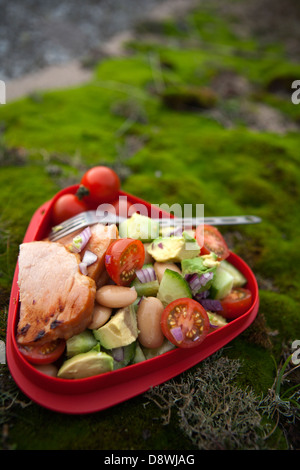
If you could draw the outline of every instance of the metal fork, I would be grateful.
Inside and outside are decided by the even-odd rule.
[[[126,220],[126,217],[121,217],[109,212],[101,212],[93,210],[83,212],[75,216],[52,228],[48,238],[51,241],[56,241],[78,230],[97,223],[110,224],[116,224]],[[201,224],[203,223],[211,225],[227,225],[250,224],[256,224],[261,222],[260,217],[249,215],[244,215],[240,216],[214,217],[192,218],[152,218],[152,220],[157,221],[162,226],[181,226],[186,228]]]

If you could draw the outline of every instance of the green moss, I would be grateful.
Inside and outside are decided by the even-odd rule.
[[[133,399],[129,402],[118,405],[108,410],[92,414],[80,416],[73,416],[54,413],[34,404],[27,408],[18,410],[18,421],[14,426],[10,434],[11,442],[17,441],[17,450],[131,450],[145,450],[149,449],[158,450],[172,450],[176,445],[176,449],[191,450],[191,444],[172,419],[172,425],[165,427],[161,427],[161,413],[154,404],[149,402],[146,397],[142,396]],[[20,441],[19,437],[20,433],[23,437]]]
[[[58,189],[46,172],[43,166],[29,164],[25,166],[13,167],[2,167],[0,171],[0,184],[1,190],[0,209],[0,285],[4,288],[10,288],[15,267],[18,251],[18,246],[22,241],[31,218],[37,208],[49,199],[56,193]]]
[[[268,389],[273,384],[275,371],[274,368],[274,362],[271,357],[269,350],[263,347],[246,340],[247,336],[240,335],[242,337],[237,338],[231,342],[225,350],[226,356],[231,359],[238,359],[242,358],[241,368],[237,377],[237,382],[241,388],[250,387],[258,394],[266,393]]]
[[[80,89],[61,92],[45,93],[41,102],[34,102],[29,98],[24,99],[17,103],[13,103],[7,107],[4,117],[2,112],[1,120],[3,119],[7,128],[6,141],[8,145],[21,145],[29,149],[45,149],[49,152],[69,153],[73,154],[77,152],[84,155],[86,159],[94,162],[102,159],[107,161],[111,159],[114,153],[111,137],[116,129],[106,119],[103,123],[103,116],[109,109],[109,103],[105,98],[110,93],[103,94],[99,88],[90,85]],[[105,152],[99,152],[99,148],[106,148]],[[13,117],[17,114],[17,120]]]
[[[263,313],[266,319],[267,325],[274,334],[272,341],[278,352],[281,352],[282,344],[289,344],[300,336],[300,326],[299,307],[299,303],[287,294],[260,290],[260,309]]]
[[[214,107],[216,103],[217,98],[215,94],[212,90],[208,88],[192,87],[186,87],[180,86],[182,87],[170,87],[165,89],[162,94],[162,99],[164,104],[168,107],[175,110],[189,110],[208,109]]]

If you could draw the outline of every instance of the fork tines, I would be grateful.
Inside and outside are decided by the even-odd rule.
[[[53,227],[48,238],[52,241],[54,241],[75,231],[78,229],[83,228],[95,222],[92,222],[96,216],[96,211],[89,211],[82,213],[78,214],[57,225]]]

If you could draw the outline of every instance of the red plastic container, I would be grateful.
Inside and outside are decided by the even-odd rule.
[[[18,263],[16,267],[12,286],[8,317],[6,351],[8,367],[17,385],[27,396],[38,404],[53,411],[69,414],[83,414],[99,411],[115,405],[145,392],[151,388],[172,378],[200,362],[221,348],[235,338],[251,324],[257,315],[259,303],[258,288],[254,274],[249,267],[240,257],[231,253],[228,259],[247,279],[247,287],[251,290],[253,297],[253,302],[251,307],[245,314],[222,327],[210,333],[198,347],[187,349],[176,348],[157,357],[118,370],[87,378],[72,380],[50,377],[38,371],[22,357],[18,349],[16,341],[16,331],[19,315]],[[24,237],[24,242],[42,239],[47,236],[51,227],[51,212],[54,202],[63,193],[75,193],[79,185],[74,185],[61,191],[51,200],[42,205],[34,214]],[[120,195],[126,196],[130,202],[144,204],[155,217],[164,215],[161,210],[152,206],[148,203],[127,193],[120,191]]]

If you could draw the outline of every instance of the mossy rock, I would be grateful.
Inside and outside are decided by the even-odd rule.
[[[181,86],[179,87],[168,87],[162,92],[161,97],[162,101],[168,108],[179,111],[192,110],[198,110],[209,109],[215,106],[217,101],[217,97],[215,93],[212,89],[206,87],[188,86]]]
[[[266,90],[272,93],[286,94],[290,96],[291,94],[291,87],[292,83],[298,79],[299,79],[299,75],[289,75],[285,74],[287,75],[278,76],[273,78],[266,84]]]

